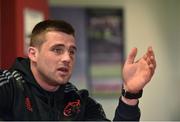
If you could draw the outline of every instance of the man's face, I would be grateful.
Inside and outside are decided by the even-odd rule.
[[[74,65],[76,49],[75,38],[71,35],[61,32],[55,31],[51,31],[46,33],[44,39],[46,40],[45,41],[37,52],[36,65],[36,69],[38,73],[38,76],[41,80],[46,82],[52,85],[59,85],[67,83],[71,76],[73,67]]]

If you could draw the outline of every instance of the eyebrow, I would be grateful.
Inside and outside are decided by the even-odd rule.
[[[55,44],[57,45],[53,45],[51,48],[51,49],[57,47],[65,47],[65,45],[63,44]],[[72,48],[76,51],[77,51],[77,47],[73,45],[68,48]]]

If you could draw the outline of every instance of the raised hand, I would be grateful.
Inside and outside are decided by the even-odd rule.
[[[134,61],[137,53],[137,48],[133,48],[128,56],[127,60],[125,62],[123,69],[123,76],[124,84],[123,84],[125,89],[130,92],[134,93],[138,92],[142,89],[143,89],[146,84],[150,81],[154,73],[156,66],[156,62],[153,50],[152,51],[152,47],[148,47],[147,51],[142,58],[141,58],[137,61],[136,62]]]

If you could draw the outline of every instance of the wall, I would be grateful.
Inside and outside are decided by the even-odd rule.
[[[15,7],[17,7],[18,2],[7,0],[3,0],[2,2],[1,0],[2,6],[1,11],[2,9],[1,16],[2,16],[1,21],[1,41],[0,39],[1,43],[1,67],[5,67],[8,65],[6,65],[8,61],[11,62],[12,62],[13,58],[15,58],[12,56],[17,54],[16,45],[14,41],[17,39],[19,39],[18,34],[16,36],[16,27],[17,23],[15,23],[19,20],[15,19],[16,15],[16,12]],[[21,49],[21,45],[19,45],[20,50]],[[22,14],[20,14],[16,16],[18,16],[18,17]],[[21,11],[20,7],[19,10]],[[21,24],[20,27],[21,29]],[[11,53],[13,52],[14,54]]]
[[[157,69],[153,79],[151,83],[146,86],[145,90],[144,95],[141,100],[140,105],[142,109],[142,120],[180,120],[179,114],[180,112],[180,96],[178,93],[180,84],[179,79],[179,74],[180,62],[177,60],[180,55],[177,53],[180,48],[178,34],[177,30],[179,29],[180,24],[178,20],[180,14],[177,10],[178,7],[180,7],[179,1],[175,0],[153,0],[149,1],[145,0],[140,0],[136,1],[126,1],[126,23],[125,27],[127,27],[126,31],[127,45],[127,51],[134,46],[138,47],[139,51],[139,54],[141,54],[145,51],[146,47],[150,45],[154,48],[156,56],[157,62]]]
[[[132,47],[137,47],[139,50],[137,57],[140,57],[146,50],[149,45],[153,46],[156,55],[157,63],[157,67],[155,75],[151,81],[144,90],[143,98],[140,99],[140,106],[142,113],[141,120],[180,120],[180,115],[179,117],[180,109],[180,96],[179,92],[180,80],[180,43],[180,27],[179,29],[180,21],[180,0],[114,0],[113,2],[109,0],[91,0],[86,0],[86,2],[83,0],[60,0],[62,1],[54,0],[50,0],[50,4],[57,6],[59,5],[64,6],[68,6],[91,7],[95,6],[104,7],[123,7],[125,14],[125,24],[126,52],[126,56]],[[113,117],[114,110],[117,100],[113,99],[109,100],[102,99],[98,99],[99,102],[101,102],[109,118]]]
[[[1,48],[2,33],[2,21],[1,23],[2,17],[2,1],[0,1],[0,51],[1,52],[2,46]],[[2,59],[1,53],[0,53],[0,68],[1,66],[1,57]]]
[[[48,15],[48,4],[47,0],[4,0],[2,1],[1,2],[2,7],[1,10],[2,10],[1,15],[2,16],[1,21],[2,26],[1,27],[1,37],[0,44],[1,42],[0,59],[0,63],[1,68],[7,68],[13,63],[14,59],[18,56],[24,56],[24,51],[23,53],[24,45],[24,18],[23,13],[25,8],[31,8],[42,11],[47,19]]]

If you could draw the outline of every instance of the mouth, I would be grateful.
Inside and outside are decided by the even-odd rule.
[[[58,68],[58,71],[60,71],[60,74],[63,75],[67,75],[69,71],[70,70],[66,67],[62,67]]]

